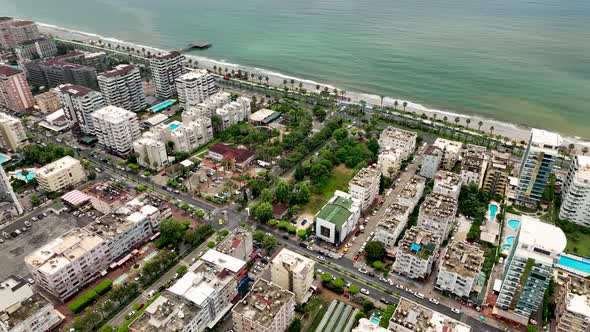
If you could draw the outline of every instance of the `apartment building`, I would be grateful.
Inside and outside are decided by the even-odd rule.
[[[441,168],[450,172],[460,158],[461,152],[463,145],[462,143],[454,141],[441,138],[437,138],[433,144],[433,145],[437,147],[443,151],[443,156],[440,167]]]
[[[552,275],[554,265],[565,248],[567,243],[565,235],[561,229],[553,225],[540,221],[535,218],[527,216],[519,216],[520,226],[505,263],[502,286],[493,310],[493,314],[507,320],[513,321],[523,325],[527,325],[529,317],[539,309],[543,302],[545,292]]]
[[[133,147],[133,142],[140,137],[140,132],[139,125],[136,114],[116,106],[108,105],[92,113],[92,119],[96,136],[102,146],[120,155],[125,155],[132,151]]]
[[[590,280],[571,275],[564,284],[560,286],[555,297],[556,306],[555,310],[556,326],[554,331],[559,332],[586,332],[590,331]]]
[[[38,39],[41,37],[36,24],[32,21],[16,20],[9,17],[0,17],[0,48],[9,49],[14,47],[21,43],[31,40]]]
[[[377,169],[364,167],[349,181],[349,192],[352,198],[361,202],[361,209],[365,210],[371,206],[379,192],[379,188],[381,173]]]
[[[462,154],[461,168],[460,175],[465,185],[472,183],[477,184],[478,188],[482,187],[483,182],[488,164],[488,160],[487,149],[484,147],[470,144],[466,144]]]
[[[462,178],[458,174],[447,171],[441,170],[435,173],[434,180],[434,184],[432,192],[437,193],[448,196],[456,200],[458,200],[460,194],[462,183],[463,185]]]
[[[106,270],[110,262],[107,243],[99,236],[86,229],[75,228],[62,236],[52,241],[25,257],[25,262],[36,284],[63,301],[77,292],[90,282],[100,276],[100,271]]]
[[[105,183],[99,182],[86,189],[85,192],[90,198],[93,208],[104,214],[112,213],[113,211],[127,202],[132,199],[127,191],[123,190],[119,186],[115,186],[110,183],[106,182]]]
[[[435,233],[427,230],[419,226],[411,226],[405,233],[399,244],[399,248],[396,254],[396,259],[392,267],[392,271],[412,279],[417,279],[424,280],[430,275],[435,259],[435,255],[439,250],[439,246],[442,241],[440,237]]]
[[[171,98],[177,94],[176,85],[176,79],[185,74],[187,70],[184,66],[185,56],[176,50],[169,53],[161,55],[160,54],[152,56],[149,61],[153,79],[155,85],[157,97],[163,99]]]
[[[158,171],[162,170],[168,163],[168,156],[167,156],[165,143],[148,137],[143,137],[133,142],[134,151],[138,154],[137,160],[138,164],[144,167]]]
[[[64,110],[64,115],[71,127],[75,130],[79,130],[83,133],[89,135],[96,135],[93,120],[92,113],[106,106],[106,101],[101,93],[86,87],[70,84],[64,84],[59,86],[54,90],[59,97]]]
[[[13,189],[9,178],[3,168],[0,164],[0,222],[4,222],[11,218],[10,217],[24,213],[24,209],[19,200]]]
[[[397,240],[401,233],[405,228],[407,224],[409,216],[414,207],[410,207],[393,203],[386,210],[384,215],[378,222],[374,231],[373,241],[378,241],[383,243],[389,256],[395,256],[395,245]]]
[[[271,266],[271,282],[291,292],[295,295],[295,299],[297,303],[305,303],[312,294],[310,289],[314,282],[315,261],[290,250],[283,248],[275,257],[272,261]]]
[[[214,76],[205,69],[199,69],[197,70],[192,70],[176,78],[176,88],[178,96],[178,100],[180,105],[183,109],[187,109],[188,106],[195,106],[204,101],[210,96],[214,94],[217,90]]]
[[[425,151],[423,155],[420,171],[420,175],[426,178],[430,178],[430,179],[434,178],[435,173],[438,171],[442,162],[444,153],[441,149],[433,145],[429,145]]]
[[[19,61],[25,61],[37,59],[42,59],[55,56],[57,53],[57,47],[55,41],[50,38],[42,37],[40,38],[26,41],[19,44],[14,47],[14,52],[17,57]]]
[[[590,228],[590,157],[578,155],[571,162],[567,177],[562,188],[562,202],[559,217],[563,220],[567,220]]]
[[[562,145],[563,141],[562,137],[558,134],[538,129],[532,129],[528,145],[522,159],[519,175],[519,183],[516,195],[516,200],[518,204],[524,205],[535,208],[540,201],[545,188],[549,181],[554,164],[559,154],[558,149]]]
[[[225,129],[242,121],[247,120],[251,113],[251,99],[242,96],[237,99],[237,101],[231,102],[221,107],[216,110],[216,114],[221,118],[222,128]]]
[[[402,205],[407,206],[413,209],[417,204],[422,196],[426,185],[426,180],[423,176],[413,175],[401,191],[396,198],[396,203]]]
[[[64,56],[60,56],[38,61],[25,62],[24,65],[28,80],[32,86],[52,88],[67,83],[86,87],[94,90],[98,90],[97,76],[95,68],[68,61],[69,59]]]
[[[56,310],[51,302],[38,292],[34,292],[29,284],[23,278],[16,276],[10,276],[1,282],[0,293],[0,331],[5,332],[41,332],[53,330],[61,323],[64,317],[60,312]]]
[[[0,112],[0,147],[4,149],[12,152],[16,152],[18,148],[19,148],[28,144],[28,139],[23,125],[19,119],[5,113]]]
[[[378,155],[378,159],[377,166],[380,171],[382,176],[386,177],[393,178],[397,175],[401,168],[402,159],[402,155],[400,150],[384,150]]]
[[[437,332],[471,332],[471,327],[466,324],[420,304],[403,297],[401,297],[395,311],[390,319],[388,329],[397,332],[412,332],[416,331]]]
[[[253,331],[268,332],[285,332],[291,323],[294,316],[295,302],[295,295],[291,292],[273,283],[263,279],[258,279],[254,284],[249,292],[242,301],[238,302],[232,310],[233,331],[238,332],[249,332]]]
[[[196,105],[187,105],[184,112],[182,114],[182,122],[189,122],[194,121],[198,119],[205,118],[211,118],[215,114],[217,109],[222,107],[230,102],[231,94],[223,91],[219,91],[214,94],[210,96],[202,102]]]
[[[39,110],[43,113],[52,113],[58,111],[62,106],[61,101],[59,96],[56,92],[48,91],[34,96],[34,100],[35,104]]]
[[[147,103],[144,93],[143,84],[139,69],[132,65],[120,65],[111,70],[100,73],[97,78],[100,89],[106,100],[107,104],[117,106],[133,112],[138,112],[146,108]]]
[[[25,76],[24,71],[0,64],[0,107],[2,106],[13,111],[21,111],[29,109],[34,106],[34,100]]]
[[[161,124],[155,127],[148,133],[143,135],[165,142],[172,141],[174,144],[173,148],[175,152],[189,152],[213,140],[213,131],[211,119],[207,118],[201,118],[188,122],[182,122],[175,121],[165,124]]]
[[[418,133],[390,126],[381,132],[379,138],[378,142],[381,150],[400,150],[402,160],[407,160],[414,151],[416,147],[416,142],[417,134]]]
[[[438,236],[442,242],[449,237],[450,232],[453,228],[458,207],[457,200],[453,199],[452,197],[433,192],[427,196],[422,204],[421,204],[417,222],[417,225],[438,235]]]
[[[353,197],[349,194],[341,191],[336,191],[331,199],[315,215],[315,227],[316,237],[327,242],[334,244],[339,244],[355,229],[361,212],[361,202]]]
[[[482,290],[477,288],[477,282],[480,277],[483,263],[485,259],[484,252],[476,245],[461,241],[452,241],[447,247],[446,251],[442,257],[436,281],[435,287],[440,290],[449,292],[457,296],[469,299],[471,292],[478,292]]]
[[[83,166],[81,165],[80,161],[70,156],[66,156],[57,160],[38,169],[36,173],[36,179],[41,190],[48,192],[57,192],[69,186],[72,186],[83,181],[86,177]]]
[[[491,159],[488,165],[482,186],[482,190],[491,194],[503,196],[506,191],[506,187],[508,183],[510,159],[510,154],[492,151]]]
[[[220,252],[245,261],[249,261],[253,250],[253,244],[252,233],[250,230],[240,227],[238,227],[231,233],[222,240],[218,245],[216,249]]]

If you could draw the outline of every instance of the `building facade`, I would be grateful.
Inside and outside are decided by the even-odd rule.
[[[407,160],[414,151],[416,147],[416,142],[417,134],[418,133],[390,126],[383,130],[380,134],[378,142],[381,150],[400,150],[401,156],[403,160]]]
[[[133,150],[133,142],[140,137],[140,129],[136,114],[118,107],[109,105],[102,108],[92,113],[92,119],[95,130],[95,134],[101,145],[120,155],[125,155],[129,153]]]
[[[402,156],[401,151],[395,150],[384,150],[379,154],[378,159],[377,166],[381,172],[382,176],[392,178],[392,179],[397,175],[401,168]]]
[[[312,294],[310,290],[314,282],[315,261],[285,248],[284,247],[272,261],[271,266],[271,282],[295,294],[296,303],[305,303]]]
[[[461,169],[460,175],[462,179],[463,184],[468,185],[466,184],[475,183],[480,188],[482,187],[488,163],[487,149],[484,147],[470,144],[466,144],[462,154]]]
[[[54,40],[49,38],[41,37],[42,38],[30,40],[19,44],[14,47],[14,51],[19,61],[23,61],[46,58],[55,56],[57,53],[57,47]]]
[[[0,222],[5,222],[13,216],[22,214],[24,213],[24,209],[13,189],[10,180],[4,169],[0,164]]]
[[[216,115],[221,118],[222,128],[225,129],[242,121],[247,120],[251,113],[251,99],[242,96],[237,99],[237,101],[231,102],[221,107],[216,110]]]
[[[185,56],[178,51],[174,51],[163,55],[155,55],[150,58],[150,66],[154,83],[156,88],[156,96],[162,99],[167,99],[177,95],[176,84],[176,79],[187,72],[184,66]]]
[[[176,88],[180,105],[183,109],[187,109],[188,106],[195,106],[204,101],[216,92],[217,88],[215,84],[215,77],[205,69],[199,69],[190,71],[180,76],[176,80]]]
[[[506,187],[508,183],[510,159],[510,154],[493,151],[489,165],[486,171],[485,177],[482,186],[482,190],[493,195],[503,196],[506,192]]]
[[[42,113],[52,113],[58,111],[62,106],[61,101],[59,96],[56,92],[48,91],[41,94],[34,96],[35,105],[37,106]]]
[[[392,271],[412,279],[417,279],[424,280],[430,275],[435,260],[435,256],[439,249],[440,237],[436,234],[418,226],[411,226],[405,233],[399,244],[399,248],[396,254],[396,259],[392,267]]]
[[[456,200],[458,200],[463,183],[461,177],[455,173],[447,171],[441,170],[435,173],[434,180],[434,184],[432,192],[451,197]]]
[[[231,102],[230,101],[231,94],[227,92],[223,91],[219,91],[214,94],[210,96],[202,102],[196,105],[188,104],[185,109],[181,116],[183,122],[189,122],[194,121],[198,119],[205,118],[210,118],[216,114],[216,110]]]
[[[371,206],[379,192],[379,188],[381,173],[377,169],[365,167],[360,170],[349,182],[349,193],[353,199],[355,199],[361,202],[361,209],[365,210]]]
[[[63,84],[56,88],[55,90],[60,99],[64,109],[64,114],[71,127],[78,129],[83,133],[89,135],[96,135],[95,131],[92,114],[99,109],[106,106],[106,102],[102,94],[87,87],[70,84]]]
[[[19,148],[28,144],[28,139],[23,125],[19,119],[5,113],[0,112],[0,147],[5,149],[9,151],[16,152],[18,148]]]
[[[443,155],[444,153],[441,149],[434,145],[430,145],[425,151],[423,157],[421,165],[420,174],[423,177],[432,179],[436,173],[439,169],[442,162]]]
[[[134,151],[138,154],[137,160],[138,164],[144,167],[158,171],[162,170],[168,163],[168,158],[167,156],[165,143],[148,137],[143,137],[133,142]]]
[[[217,251],[248,262],[253,251],[253,245],[252,232],[249,230],[241,227],[237,227],[232,233],[227,236],[219,243],[217,247]]]
[[[80,161],[70,156],[66,156],[57,160],[38,169],[36,174],[36,178],[40,188],[44,191],[49,192],[57,192],[66,187],[74,185],[83,181],[86,177],[83,167],[80,162]]]
[[[441,168],[448,171],[451,171],[459,159],[460,157],[463,144],[459,142],[445,139],[441,138],[437,138],[433,144],[433,145],[437,147],[443,151],[443,156],[440,167]]]
[[[36,24],[32,21],[16,20],[9,17],[0,17],[0,48],[9,49],[29,40],[39,39],[41,37]]]
[[[482,265],[485,259],[483,251],[476,245],[465,242],[453,241],[447,247],[446,252],[441,256],[442,260],[440,264],[435,287],[440,290],[442,290],[463,298],[469,298],[471,293],[476,290],[477,281],[480,275]]]
[[[86,87],[94,90],[98,90],[97,76],[95,68],[68,61],[61,56],[47,59],[46,60],[25,62],[24,65],[28,80],[32,86],[51,88],[68,83]]]
[[[453,229],[458,206],[457,200],[452,197],[433,192],[427,196],[422,204],[421,204],[417,222],[417,225],[436,234],[442,242],[443,241],[448,238],[451,230]]]
[[[394,203],[387,208],[385,213],[381,219],[378,222],[374,231],[373,241],[378,241],[384,244],[386,250],[389,256],[395,256],[395,245],[402,231],[406,228],[409,216],[409,215],[414,208]]]
[[[559,219],[567,220],[590,228],[590,157],[577,155],[571,162],[567,177],[562,188],[562,202],[559,215]]]
[[[133,112],[138,112],[146,108],[147,102],[144,94],[143,83],[139,69],[132,65],[120,65],[111,70],[100,73],[97,78],[100,89],[106,100],[107,104],[117,106]]]
[[[574,276],[570,276],[560,288],[555,298],[556,306],[555,311],[556,323],[555,332],[586,332],[590,331],[590,280]]]
[[[330,200],[315,216],[315,229],[316,237],[324,241],[334,244],[339,244],[355,229],[361,212],[361,202],[353,197],[349,194],[340,191],[336,191]]]
[[[34,100],[30,89],[23,71],[7,66],[0,64],[0,105],[12,111],[21,111],[29,109],[34,106]]]

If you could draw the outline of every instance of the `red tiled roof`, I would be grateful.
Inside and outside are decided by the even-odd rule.
[[[235,148],[225,144],[218,143],[210,147],[209,151],[223,155],[225,160],[230,160],[235,159],[236,163],[240,163],[244,162],[250,158],[255,154],[253,151],[242,149]]]
[[[106,71],[99,74],[99,76],[110,77],[115,77],[124,75],[128,73],[134,69],[135,67],[132,65],[124,65],[109,71]]]
[[[284,204],[279,204],[281,203],[273,205],[272,212],[273,216],[281,216],[288,210],[288,206]]]
[[[23,26],[35,24],[33,21],[21,21],[15,20],[10,23],[11,26]]]
[[[71,95],[76,96],[84,96],[93,91],[92,89],[82,86],[70,84],[63,84],[58,87],[58,88],[62,93]]]
[[[61,55],[46,59],[45,62],[48,63],[52,63],[61,62],[73,57],[83,55],[83,53],[78,51],[74,51],[63,55]]]
[[[237,248],[237,247],[241,242],[241,240],[237,238],[235,238],[232,242],[231,246],[233,249]]]
[[[0,65],[0,75],[4,75],[9,76],[17,74],[21,72],[21,70],[13,68],[13,67],[2,65]]]

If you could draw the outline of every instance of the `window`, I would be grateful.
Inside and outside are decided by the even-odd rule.
[[[325,237],[330,237],[331,231],[330,229],[324,226],[320,226],[320,234]]]

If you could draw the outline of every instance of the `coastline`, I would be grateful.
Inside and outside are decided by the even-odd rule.
[[[460,118],[460,124],[465,125],[465,119],[471,119],[471,128],[477,127],[479,121],[483,122],[482,130],[489,132],[490,126],[494,126],[494,134],[504,136],[516,142],[528,141],[531,127],[501,121],[476,115],[461,114],[429,107],[411,101],[385,96],[383,100],[383,105],[393,107],[396,100],[398,104],[398,108],[402,108],[403,102],[407,102],[406,110],[421,114],[427,114],[430,118],[435,113],[441,120],[443,116],[448,116],[448,122],[452,123],[455,116]],[[310,91],[315,91],[317,84],[322,88],[327,87],[331,91],[335,88],[339,88],[332,85],[287,75],[266,69],[231,63],[192,54],[185,53],[186,57],[198,62],[198,66],[212,71],[214,66],[221,66],[230,70],[242,70],[269,78],[269,84],[282,87],[283,80],[295,80],[297,84],[302,83],[304,88]],[[37,22],[41,33],[63,39],[83,41],[101,40],[114,46],[118,45],[126,47],[142,48],[152,53],[164,53],[170,51],[163,49],[121,40],[92,33],[74,30],[46,23]],[[346,91],[346,96],[355,104],[362,100],[369,104],[380,105],[380,96],[352,91]],[[575,150],[581,150],[583,146],[590,147],[590,140],[577,137],[570,137],[564,133],[560,133],[564,139],[564,147],[573,142],[576,146]]]

